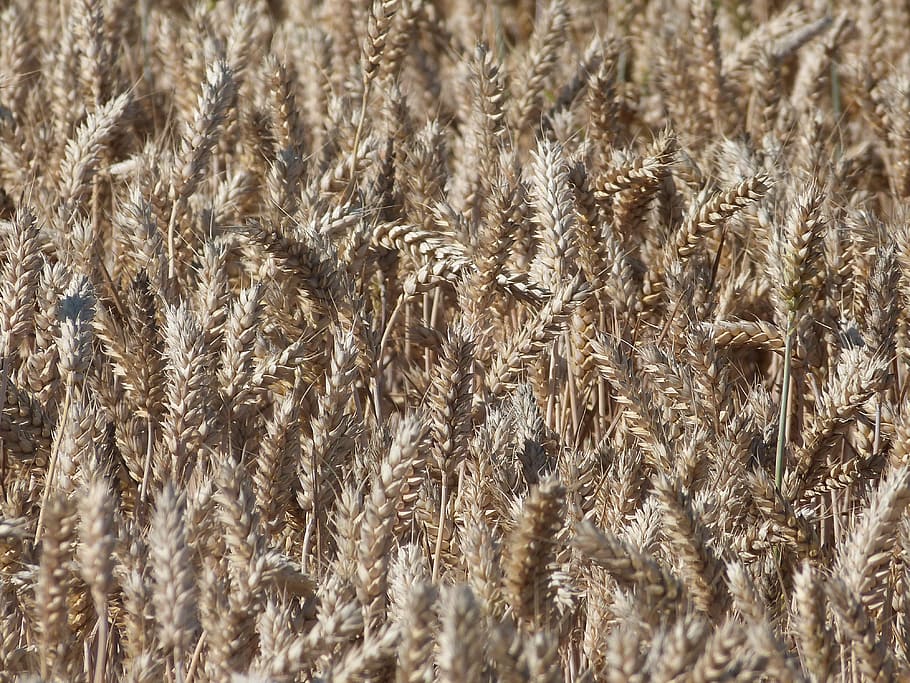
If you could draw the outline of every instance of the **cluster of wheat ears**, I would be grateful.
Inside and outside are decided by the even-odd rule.
[[[526,0],[512,3],[430,0],[157,3],[122,0],[11,0],[0,15],[0,681],[523,681],[906,680],[910,673],[910,122],[910,10],[903,0],[808,2]]]

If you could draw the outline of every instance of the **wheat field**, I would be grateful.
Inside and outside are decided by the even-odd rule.
[[[0,13],[0,681],[333,682],[910,681],[910,6],[905,0],[749,1],[207,0],[195,3],[112,0],[4,0]]]

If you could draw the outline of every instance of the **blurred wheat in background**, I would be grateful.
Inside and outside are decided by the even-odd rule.
[[[910,10],[903,0],[807,2],[708,0],[485,2],[462,0],[207,1],[194,4],[95,0],[7,0],[0,15],[0,681],[283,681],[512,682],[907,680],[910,674],[910,62]]]

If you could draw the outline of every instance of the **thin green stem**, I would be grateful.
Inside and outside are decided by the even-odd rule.
[[[795,331],[795,314],[791,311],[788,316],[785,340],[783,377],[781,391],[780,411],[775,466],[775,483],[778,491],[782,491],[782,486],[784,470],[784,456],[787,430],[786,426],[788,414],[791,377],[791,361]]]

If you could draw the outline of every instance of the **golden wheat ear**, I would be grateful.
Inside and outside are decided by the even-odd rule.
[[[186,666],[186,659],[190,653],[194,636],[198,628],[197,601],[197,588],[191,550],[187,544],[185,499],[177,494],[173,486],[169,482],[157,496],[149,536],[151,568],[156,587],[153,595],[155,616],[157,624],[157,642],[164,651],[169,653],[175,676],[181,676]]]

